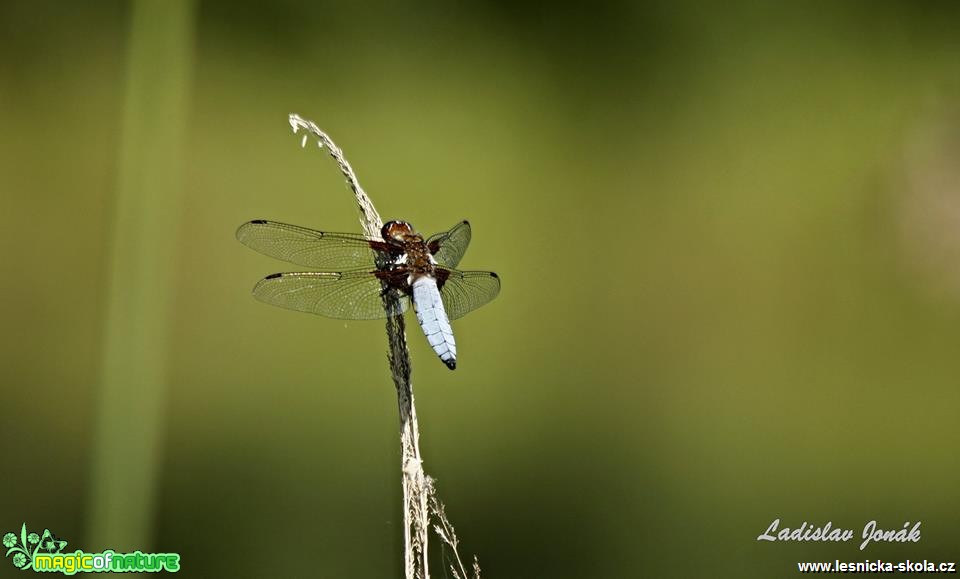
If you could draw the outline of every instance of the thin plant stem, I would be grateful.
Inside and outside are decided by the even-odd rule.
[[[439,523],[434,526],[435,532],[442,542],[452,549],[457,565],[450,564],[449,569],[454,579],[471,579],[469,574],[459,554],[459,541],[454,528],[446,513],[445,505],[437,498],[434,480],[428,477],[427,484],[427,490],[431,512]],[[472,579],[476,579],[480,579],[480,567],[475,555],[472,567],[473,574]]]
[[[144,549],[150,544],[168,374],[170,337],[175,279],[175,226],[181,218],[183,165],[182,146],[186,129],[194,15],[192,0],[138,0],[133,2],[128,42],[116,196],[109,244],[110,256],[102,364],[92,462],[86,546],[94,550],[107,547],[119,550]]]
[[[404,520],[404,566],[406,579],[429,579],[428,556],[429,527],[431,515],[435,515],[440,522],[434,529],[441,541],[453,549],[457,565],[449,568],[456,579],[469,579],[469,575],[458,552],[459,543],[455,531],[446,514],[444,506],[437,497],[433,479],[425,474],[419,446],[419,428],[411,379],[411,364],[406,338],[404,316],[399,314],[387,316],[386,328],[389,346],[388,357],[392,376],[397,392],[400,421],[402,480]],[[315,123],[292,113],[288,120],[295,134],[304,129],[301,145],[306,147],[310,133],[315,137],[320,148],[324,148],[337,163],[349,186],[354,193],[361,214],[360,219],[365,235],[379,239],[382,221],[370,199],[360,185],[355,173],[339,147]],[[400,312],[395,293],[385,291],[384,306],[387,312]],[[472,567],[473,579],[480,579],[480,567],[475,556]]]
[[[411,364],[406,339],[404,319],[402,315],[387,316],[386,328],[389,346],[388,359],[397,393],[400,419],[402,480],[404,521],[404,566],[406,579],[429,579],[428,552],[429,527],[428,480],[424,472],[419,445],[419,429],[411,380]],[[291,113],[288,120],[295,134],[302,129],[315,137],[319,146],[325,148],[338,165],[355,196],[361,214],[360,219],[364,232],[371,237],[379,239],[382,221],[372,202],[360,185],[355,173],[339,147],[313,122]],[[384,305],[387,311],[399,311],[395,303],[387,303],[396,297],[386,296]],[[305,133],[301,146],[306,146],[309,137]]]

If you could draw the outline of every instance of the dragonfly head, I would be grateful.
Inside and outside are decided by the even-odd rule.
[[[423,237],[416,233],[411,224],[404,221],[394,220],[384,224],[381,230],[382,237],[386,240],[393,240],[401,242],[421,241]]]

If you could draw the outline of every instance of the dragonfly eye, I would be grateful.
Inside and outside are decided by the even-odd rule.
[[[408,222],[397,220],[393,220],[384,224],[381,230],[381,236],[386,240],[393,239],[399,241],[404,241],[406,237],[414,233],[413,227]]]

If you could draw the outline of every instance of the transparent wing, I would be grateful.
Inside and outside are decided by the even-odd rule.
[[[358,234],[323,232],[288,224],[263,220],[255,220],[244,224],[237,229],[236,236],[238,240],[249,247],[266,255],[305,267],[330,270],[347,270],[357,268],[374,268],[377,251],[391,252],[393,248],[381,240],[374,240]]]
[[[459,318],[493,300],[498,294],[500,290],[500,280],[496,273],[485,271],[461,271],[438,267],[437,275],[441,296],[448,318],[452,320]]]
[[[464,220],[449,230],[432,236],[427,241],[428,247],[438,264],[450,268],[456,268],[466,251],[471,239],[471,228],[469,222]]]
[[[253,289],[253,295],[262,302],[289,309],[338,319],[361,320],[381,319],[387,317],[383,299],[383,283],[369,270],[358,270],[347,272],[332,273],[324,272],[285,273],[270,275],[259,282]],[[390,289],[397,298],[398,309],[391,314],[402,314],[408,308],[408,298],[398,290]]]

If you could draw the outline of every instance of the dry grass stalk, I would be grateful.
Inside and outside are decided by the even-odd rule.
[[[454,579],[480,579],[480,568],[476,555],[472,565],[473,577],[469,576],[459,553],[459,540],[452,524],[447,516],[444,504],[437,498],[433,479],[427,476],[427,488],[431,510],[439,522],[434,527],[435,532],[442,542],[451,548],[454,558],[449,567]]]
[[[455,540],[453,544],[441,537],[456,550],[456,537],[443,510],[443,505],[436,500],[432,480],[424,473],[419,446],[419,430],[412,386],[410,379],[411,369],[410,358],[406,340],[404,316],[396,315],[387,317],[386,328],[389,345],[388,358],[397,392],[401,430],[403,506],[404,514],[404,565],[406,579],[429,579],[428,556],[428,543],[431,506],[439,506],[438,516],[444,529],[449,529],[449,536]],[[360,185],[355,173],[339,147],[313,122],[291,113],[289,121],[294,133],[304,130],[315,137],[319,146],[326,149],[336,162],[355,196],[361,215],[360,219],[365,235],[379,239],[382,221],[372,202]],[[398,311],[395,304],[388,301],[397,299],[389,294],[384,298],[386,311]],[[479,579],[479,566],[474,558],[474,576]],[[304,133],[301,145],[306,146],[310,136]],[[461,562],[462,579],[467,578]]]

